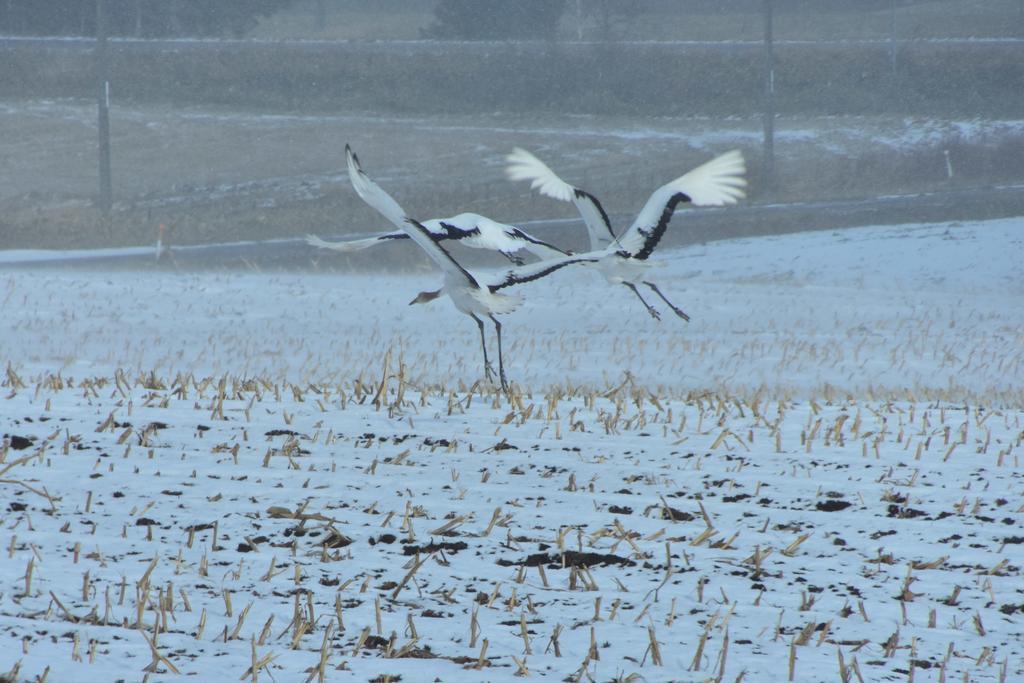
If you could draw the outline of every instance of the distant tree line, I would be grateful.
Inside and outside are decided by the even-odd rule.
[[[296,0],[105,0],[107,30],[110,35],[150,37],[200,37],[241,36],[254,27],[261,16],[268,16],[289,5]],[[95,34],[97,0],[0,0],[0,32],[13,35],[88,36]]]
[[[433,0],[434,21],[422,32],[424,37],[445,40],[550,40],[556,37],[563,16],[589,17],[597,23],[599,36],[605,39],[614,37],[613,25],[628,21],[643,13],[662,13],[684,18],[687,14],[761,11],[764,0]],[[149,37],[241,37],[255,27],[259,19],[296,4],[299,0],[103,0],[106,5],[107,28],[110,35]],[[95,34],[96,0],[0,0],[0,33],[9,35],[88,36]],[[923,3],[937,0],[843,0],[773,0],[775,11],[782,12],[868,11]],[[317,16],[324,16],[328,5],[368,8],[376,6],[384,13],[403,4],[423,5],[429,0],[316,0]]]
[[[683,20],[687,14],[722,14],[764,11],[764,0],[435,0],[433,23],[422,31],[423,37],[447,40],[551,40],[557,35],[559,24],[566,12],[580,18],[588,17],[597,23],[597,36],[603,40],[614,39],[617,25],[631,21],[644,12],[669,15],[676,20]],[[855,5],[848,0],[772,0],[776,11],[797,13],[867,11],[890,8],[892,4],[907,5],[932,0],[858,0]]]

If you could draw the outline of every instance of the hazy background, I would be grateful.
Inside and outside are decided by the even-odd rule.
[[[773,0],[774,93],[766,98],[765,2],[761,0],[586,0],[510,2],[451,0],[244,0],[207,3],[107,0],[113,208],[108,214],[98,207],[96,0],[47,3],[6,0],[0,12],[0,249],[151,245],[162,223],[168,243],[178,245],[352,234],[386,228],[353,194],[343,173],[342,145],[350,141],[368,169],[414,215],[425,219],[471,210],[573,241],[580,232],[570,221],[575,211],[504,180],[504,156],[516,145],[533,150],[566,179],[600,196],[613,216],[625,223],[653,189],[716,154],[739,146],[749,159],[750,200],[738,210],[703,212],[670,232],[670,242],[870,223],[1016,216],[1024,208],[1024,0],[836,1]],[[765,156],[765,110],[775,111],[772,164]]]

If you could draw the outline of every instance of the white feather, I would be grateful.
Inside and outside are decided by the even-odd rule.
[[[536,189],[543,195],[562,201],[572,201],[575,188],[564,181],[559,177],[545,164],[528,151],[516,147],[506,158],[508,165],[506,169],[506,176],[513,181],[528,180],[531,184],[531,189]]]
[[[720,206],[734,203],[745,196],[746,181],[743,176],[745,172],[745,164],[742,154],[737,150],[732,150],[715,158],[662,186],[652,193],[628,230],[619,237],[617,244],[623,250],[633,255],[644,249],[670,201],[679,194],[685,194],[695,206]],[[659,234],[654,239],[661,239]]]

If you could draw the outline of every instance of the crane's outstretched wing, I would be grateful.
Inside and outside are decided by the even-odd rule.
[[[478,214],[464,213],[449,218],[428,220],[421,223],[437,241],[453,240],[471,248],[484,249],[498,251],[520,264],[522,260],[512,255],[516,252],[525,250],[542,259],[568,255],[566,251],[533,236],[517,227],[497,222]],[[371,237],[338,241],[327,241],[309,233],[304,239],[310,246],[345,253],[360,251],[387,242],[411,239],[404,230],[376,234]]]
[[[506,173],[509,179],[514,181],[527,180],[531,182],[531,188],[536,189],[543,195],[563,201],[573,202],[587,227],[591,249],[595,251],[605,248],[614,240],[615,236],[606,213],[598,199],[589,193],[569,184],[556,175],[549,167],[529,152],[517,147],[506,158],[508,162]]]
[[[311,246],[346,253],[358,251],[389,241],[409,239],[409,235],[403,231],[394,231],[386,233],[381,233],[373,237],[343,241],[326,241],[313,234],[306,235],[305,240]]]
[[[561,249],[549,243],[539,239],[520,229],[513,227],[505,233],[521,245],[521,249],[529,252],[535,256],[543,260],[569,255],[569,252]]]
[[[617,239],[610,248],[634,258],[646,259],[657,245],[668,226],[676,207],[680,203],[691,203],[697,206],[718,206],[734,203],[745,195],[745,164],[741,151],[731,150],[657,189],[647,201],[630,228]]]
[[[520,250],[525,250],[542,259],[563,256],[568,252],[535,237],[515,226],[498,222],[476,213],[463,213],[452,217],[423,222],[426,227],[441,239],[454,239],[468,247],[498,251],[509,257]]]
[[[534,281],[544,277],[568,265],[594,263],[598,261],[607,252],[599,251],[565,256],[543,260],[510,269],[502,273],[498,273],[486,278],[481,278],[481,284],[486,287],[492,292],[508,287]]]
[[[357,194],[369,205],[380,213],[393,224],[408,234],[446,274],[461,276],[474,286],[478,286],[476,279],[451,257],[449,253],[439,244],[435,236],[419,222],[409,217],[397,202],[381,188],[361,169],[358,159],[350,147],[346,145],[347,164],[350,180]]]

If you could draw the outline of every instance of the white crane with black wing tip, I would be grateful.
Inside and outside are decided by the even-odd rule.
[[[509,287],[540,279],[568,265],[579,263],[597,263],[599,256],[588,254],[562,256],[512,268],[504,272],[492,274],[474,274],[459,264],[441,244],[439,239],[419,222],[408,216],[398,203],[363,171],[355,154],[346,145],[346,152],[349,177],[356,192],[363,200],[416,242],[441,269],[444,275],[444,285],[438,290],[420,293],[410,304],[424,303],[446,293],[458,310],[473,318],[479,328],[484,359],[485,374],[490,381],[493,374],[487,355],[483,317],[489,317],[494,324],[497,338],[500,383],[503,390],[508,389],[503,362],[501,333],[502,327],[495,315],[511,312],[519,306],[522,300],[521,296],[503,291]]]
[[[566,251],[533,236],[516,226],[502,223],[475,213],[462,213],[448,218],[424,220],[421,224],[437,241],[454,241],[470,248],[497,251],[517,265],[525,263],[516,253],[522,251],[528,251],[543,260],[567,255]],[[402,230],[380,233],[370,237],[343,241],[326,241],[315,235],[306,235],[306,242],[312,246],[347,253],[359,251],[380,244],[409,239],[409,235]]]
[[[665,297],[656,284],[646,277],[646,272],[653,264],[647,260],[664,234],[679,204],[690,203],[696,206],[720,206],[734,203],[745,196],[745,164],[742,154],[737,150],[726,152],[655,190],[650,196],[629,229],[619,236],[615,235],[606,212],[595,196],[564,181],[545,164],[528,151],[517,147],[508,157],[507,175],[512,181],[526,180],[543,195],[575,204],[587,228],[592,252],[603,252],[597,267],[609,283],[625,285],[633,291],[654,318],[660,319],[659,312],[644,299],[635,285],[641,282],[658,295],[678,317],[688,321],[689,316]]]

